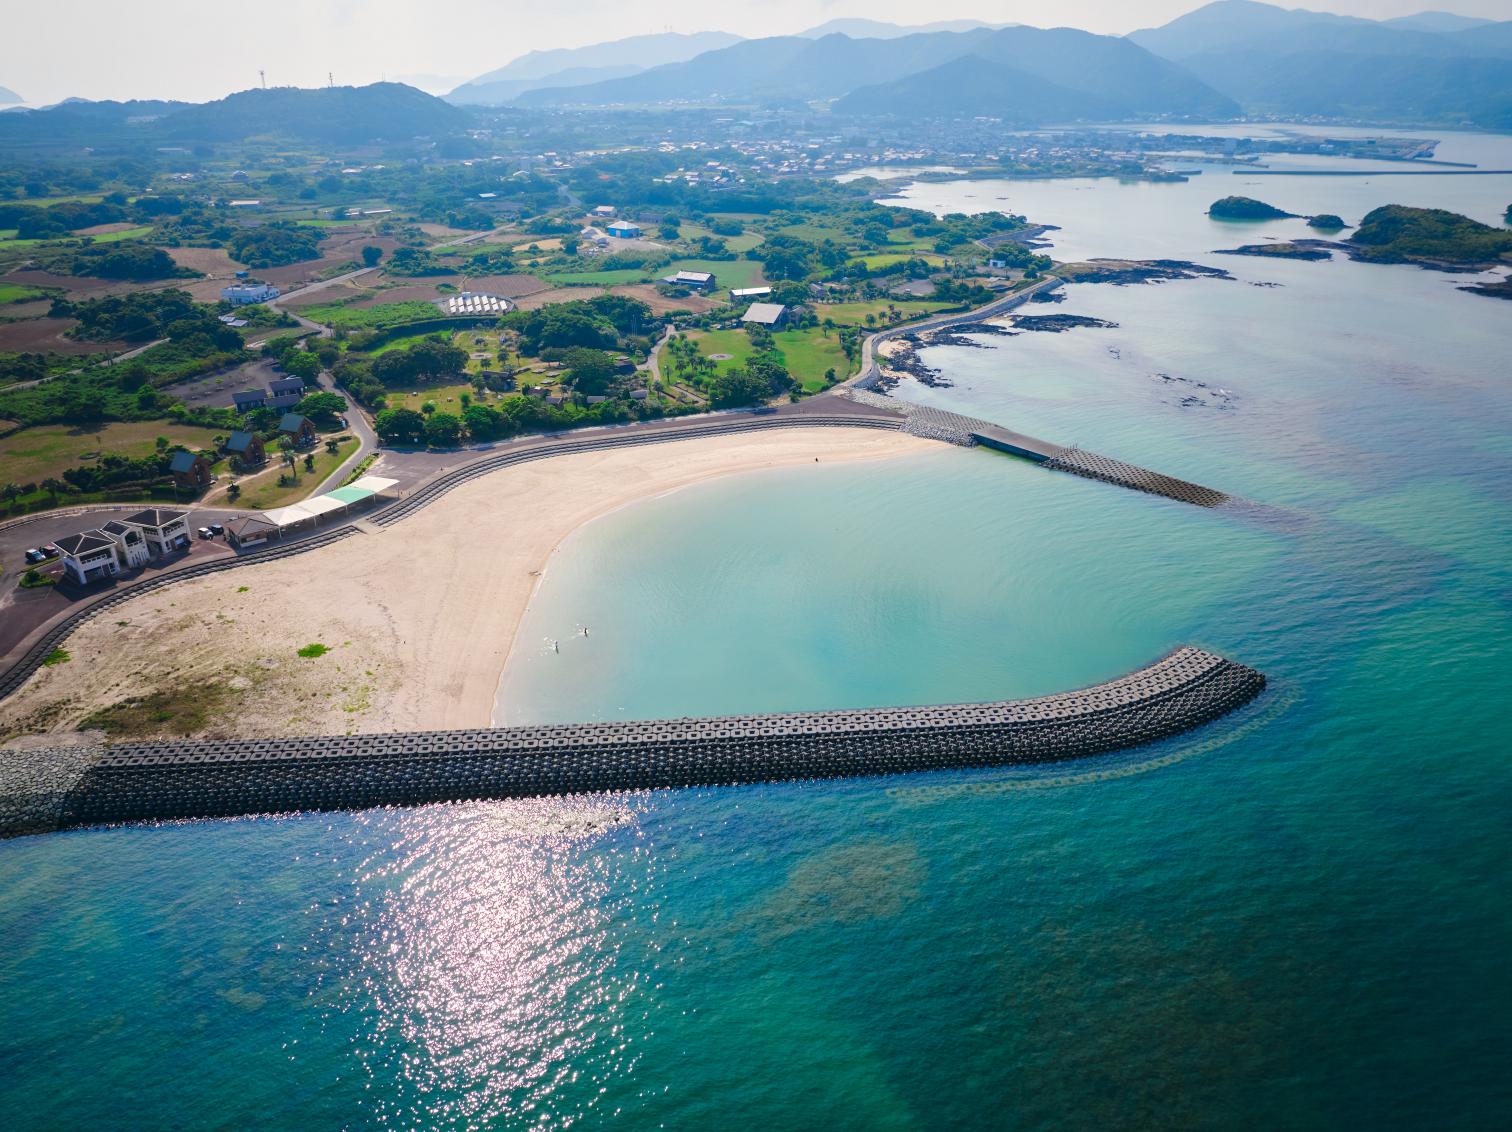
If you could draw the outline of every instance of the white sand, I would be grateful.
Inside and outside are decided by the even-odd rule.
[[[167,691],[214,705],[194,734],[219,737],[481,727],[489,725],[497,685],[522,616],[551,552],[577,527],[614,509],[698,482],[757,469],[886,458],[931,449],[931,443],[902,433],[834,428],[807,428],[697,439],[556,457],[504,469],[455,489],[415,515],[378,534],[358,534],[310,553],[177,584],[126,603],[87,623],[64,644],[73,660],[41,670],[20,691],[0,704],[0,734],[71,730],[89,713],[129,699]],[[317,658],[300,658],[296,650],[313,642],[331,649]],[[171,720],[166,733],[183,733]]]

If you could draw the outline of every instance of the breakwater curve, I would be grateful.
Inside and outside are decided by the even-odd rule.
[[[703,787],[1053,762],[1130,748],[1177,735],[1210,722],[1254,699],[1266,685],[1261,672],[1199,648],[1185,647],[1127,676],[1086,689],[1031,699],[971,704],[392,734],[134,744],[72,752],[4,752],[9,770],[0,777],[0,836],[93,825],[665,788]]]

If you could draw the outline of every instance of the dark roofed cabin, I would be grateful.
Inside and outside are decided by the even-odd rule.
[[[245,466],[258,466],[266,462],[266,453],[262,440],[257,434],[247,431],[234,431],[225,444],[225,452]]]
[[[293,441],[296,447],[308,447],[314,444],[317,438],[316,430],[310,419],[302,415],[290,413],[285,415],[280,421],[279,428],[280,434]]]
[[[173,454],[170,464],[170,470],[177,489],[195,491],[202,490],[214,480],[209,460],[201,454],[181,449]]]

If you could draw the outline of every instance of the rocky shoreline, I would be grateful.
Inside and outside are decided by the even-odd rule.
[[[1107,283],[1117,286],[1160,283],[1167,281],[1206,278],[1229,280],[1234,278],[1227,270],[1182,260],[1159,259],[1153,260],[1126,260],[1097,258],[1083,262],[1063,265],[1056,272],[1068,283]]]

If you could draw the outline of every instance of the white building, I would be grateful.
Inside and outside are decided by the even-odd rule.
[[[183,545],[188,542],[186,512],[150,509],[123,521],[112,520],[101,527],[57,539],[65,575],[70,575],[83,586],[145,565],[153,555],[153,544],[148,541],[148,530],[134,520],[149,515],[154,522],[166,521],[169,527],[174,525],[169,516],[177,516],[177,525],[183,531]],[[166,545],[163,541],[165,531],[163,526],[154,526],[152,530],[158,539],[157,545]]]
[[[773,289],[769,286],[731,289],[729,293],[732,303],[738,303],[742,301],[751,301],[765,298],[771,295]]]
[[[786,319],[786,308],[783,304],[765,303],[752,303],[741,319],[742,323],[773,327],[780,326]]]
[[[236,305],[242,305],[265,302],[278,297],[280,292],[276,287],[263,283],[246,282],[229,285],[220,291],[221,299]]]
[[[599,217],[613,217],[616,210],[614,206],[605,204],[597,206],[592,209],[592,215]]]

